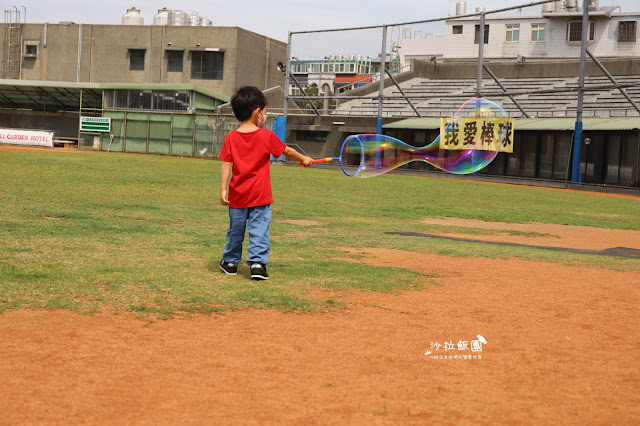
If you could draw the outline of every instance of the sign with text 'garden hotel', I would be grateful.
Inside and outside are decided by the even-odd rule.
[[[54,132],[50,131],[27,130],[19,129],[0,128],[0,144],[26,145],[35,146],[41,146],[54,147]]]
[[[110,132],[111,118],[99,117],[91,117],[81,116],[80,125],[80,131],[95,132]]]

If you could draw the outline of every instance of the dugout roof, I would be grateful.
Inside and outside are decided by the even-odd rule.
[[[544,130],[551,131],[569,131],[575,129],[576,118],[514,118],[514,130],[518,131],[523,131],[527,130],[536,131]],[[583,131],[611,130],[640,130],[640,117],[622,117],[618,118],[587,118],[583,119]],[[394,129],[427,130],[440,129],[440,118],[411,118],[387,124],[382,127],[385,129]]]
[[[229,97],[199,86],[191,84],[147,84],[125,83],[101,83],[46,81],[39,81],[0,79],[0,108],[37,110],[35,111],[77,111],[81,109],[101,109],[103,105],[103,95],[105,90],[184,90],[196,93],[217,100],[221,103],[229,101]],[[82,105],[79,104],[82,98]]]

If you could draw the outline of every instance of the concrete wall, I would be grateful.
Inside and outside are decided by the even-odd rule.
[[[579,60],[545,61],[532,59],[527,61],[522,65],[518,65],[512,62],[495,62],[487,61],[486,63],[494,74],[501,78],[527,78],[578,77]],[[415,72],[414,77],[431,78],[477,78],[477,63],[444,63],[436,65],[420,61],[414,61],[412,66]],[[640,59],[633,60],[620,58],[621,59],[599,59],[613,76],[640,75]],[[597,65],[587,58],[586,69],[586,76],[600,76],[604,75]],[[484,79],[491,77],[484,71]]]
[[[236,65],[237,81],[236,87],[231,88],[232,92],[239,87],[245,85],[253,85],[263,90],[278,86],[284,87],[284,76],[281,71],[277,70],[277,62],[286,63],[286,44],[278,45],[273,40],[252,32],[241,29],[239,29],[238,38],[238,48],[236,56],[237,61]]]
[[[296,144],[309,155],[315,158],[319,158],[333,156],[338,156],[343,142],[346,137],[352,134],[376,133],[376,117],[367,117],[313,116],[289,115],[287,118],[287,129],[286,142],[292,144]],[[312,141],[306,141],[298,136],[303,132],[319,132],[326,133],[326,142]]]
[[[286,61],[286,44],[237,27],[197,27],[105,25],[53,24],[24,24],[22,31],[23,40],[38,44],[38,55],[32,58],[24,57],[21,61],[23,80],[78,81],[78,57],[80,52],[80,82],[175,83],[193,83],[230,96],[236,87],[249,84],[265,89],[277,86],[284,86],[284,76],[276,68],[277,61]],[[223,80],[191,79],[192,51],[212,48],[224,51]],[[184,49],[183,72],[167,72],[167,49]],[[144,70],[130,70],[129,49],[146,49]],[[0,24],[0,53],[6,58],[6,24]],[[81,44],[77,43],[81,35]]]

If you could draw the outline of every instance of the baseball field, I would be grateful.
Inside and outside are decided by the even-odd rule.
[[[339,170],[275,165],[271,168],[274,197],[268,282],[250,281],[248,267],[242,265],[237,276],[227,276],[218,270],[228,224],[228,211],[218,203],[220,161],[128,154],[0,149],[0,377],[0,424],[609,424],[640,423],[640,196],[480,182],[435,175],[389,174],[369,179],[347,178]]]

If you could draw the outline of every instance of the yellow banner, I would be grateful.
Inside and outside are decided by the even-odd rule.
[[[513,153],[513,119],[504,117],[463,117],[453,121],[449,118],[442,118],[440,128],[440,149],[447,150],[465,150],[469,149],[478,150],[489,150],[509,153]]]

